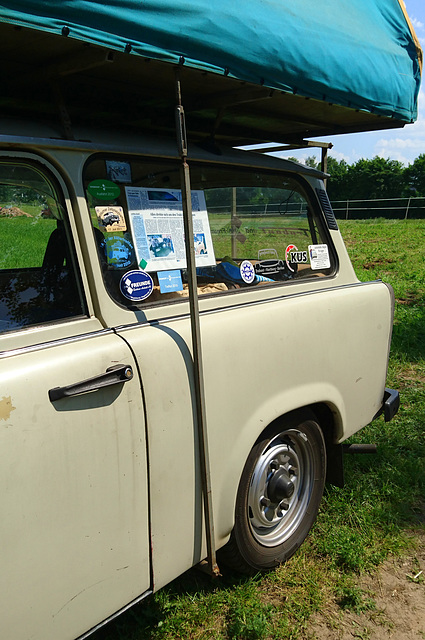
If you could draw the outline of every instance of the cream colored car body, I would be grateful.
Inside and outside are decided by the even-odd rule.
[[[47,136],[1,139],[2,157],[34,159],[51,170],[63,190],[87,305],[87,317],[0,334],[0,475],[2,570],[0,580],[0,635],[15,640],[58,640],[78,638],[116,612],[161,587],[205,557],[202,497],[196,432],[188,301],[159,305],[136,312],[121,307],[108,295],[103,281],[82,180],[83,165],[94,152],[107,150],[167,157],[167,149],[137,141],[128,144],[108,138],[89,143],[55,141]],[[268,425],[296,408],[320,406],[329,421],[321,426],[333,443],[340,443],[372,420],[382,405],[392,324],[392,293],[382,282],[359,283],[354,273],[339,231],[328,230],[338,260],[333,276],[221,296],[199,298],[216,547],[226,544],[233,527],[236,493],[244,464],[256,440]],[[132,366],[135,376],[126,384],[53,402],[47,397],[50,389],[90,378],[121,362]],[[319,174],[283,161],[282,169],[302,173],[312,187],[324,188]],[[278,168],[278,160],[247,155],[246,164]]]

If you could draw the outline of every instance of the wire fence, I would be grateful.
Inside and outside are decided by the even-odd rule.
[[[306,214],[307,206],[306,201],[302,200],[302,201],[293,203],[281,202],[276,202],[237,204],[236,213],[239,217],[257,217],[270,216],[274,217],[280,215],[284,216],[288,215],[297,216]],[[209,213],[222,214],[229,214],[230,209],[229,205],[217,205],[215,206],[208,206]]]
[[[416,219],[425,218],[425,197],[405,197],[404,198],[382,199],[331,201],[332,208],[337,219],[353,220],[374,218],[401,219]],[[303,200],[299,202],[277,202],[238,204],[235,212],[238,217],[244,218],[255,217],[280,216],[294,217],[306,215],[307,207],[307,202]],[[213,214],[230,215],[230,207],[227,205],[209,206],[208,211]]]
[[[348,220],[375,218],[381,217],[389,219],[416,219],[425,218],[425,198],[421,197],[406,197],[404,198],[361,200],[330,201],[336,218]]]

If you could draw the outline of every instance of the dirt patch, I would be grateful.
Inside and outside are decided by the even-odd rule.
[[[371,269],[385,265],[392,264],[393,264],[397,261],[394,259],[379,259],[381,260],[376,260],[368,262],[366,262],[362,265],[364,269],[368,270]]]
[[[414,640],[425,639],[425,531],[418,535],[418,548],[404,558],[391,560],[383,564],[375,575],[359,578],[358,587],[362,590],[365,600],[370,603],[371,609],[356,614],[352,611],[342,611],[336,602],[314,619],[305,638],[311,640],[351,640],[356,637],[365,640],[387,640],[391,638],[406,640]]]
[[[16,207],[1,207],[0,205],[0,216],[13,217],[18,217],[22,216],[27,217],[33,217],[33,216],[21,210],[20,208]]]
[[[407,387],[411,388],[413,384],[417,386],[423,385],[425,388],[425,372],[422,367],[420,368],[414,365],[400,366],[399,371],[397,376],[397,380],[398,388],[403,389]],[[425,514],[425,508],[424,511]]]

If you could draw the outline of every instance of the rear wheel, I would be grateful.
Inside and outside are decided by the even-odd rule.
[[[326,452],[323,433],[311,413],[297,413],[282,426],[270,429],[253,448],[247,460],[241,478],[236,501],[235,524],[229,543],[221,550],[222,561],[245,573],[251,573],[271,569],[291,557],[305,539],[316,518],[324,487],[326,468]]]

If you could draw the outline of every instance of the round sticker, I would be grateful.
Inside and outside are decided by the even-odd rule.
[[[244,260],[240,265],[240,274],[242,279],[245,283],[250,284],[254,281],[255,277],[256,276],[254,267],[250,261],[248,260]]]
[[[146,272],[142,270],[128,271],[121,279],[120,284],[120,290],[124,297],[135,302],[141,301],[148,297],[152,293],[153,287],[153,281],[150,275]]]
[[[105,179],[98,179],[89,183],[87,187],[88,193],[94,197],[99,200],[113,200],[120,196],[120,187],[113,182],[109,180]]]
[[[295,270],[293,266],[288,259],[289,254],[293,251],[297,251],[297,247],[295,245],[291,244],[286,247],[285,255],[285,259],[287,266],[290,271],[295,272]]]
[[[125,238],[122,238],[118,236],[108,236],[105,240],[106,252],[108,264],[117,269],[129,267],[133,263],[135,259],[133,246],[131,242]]]

